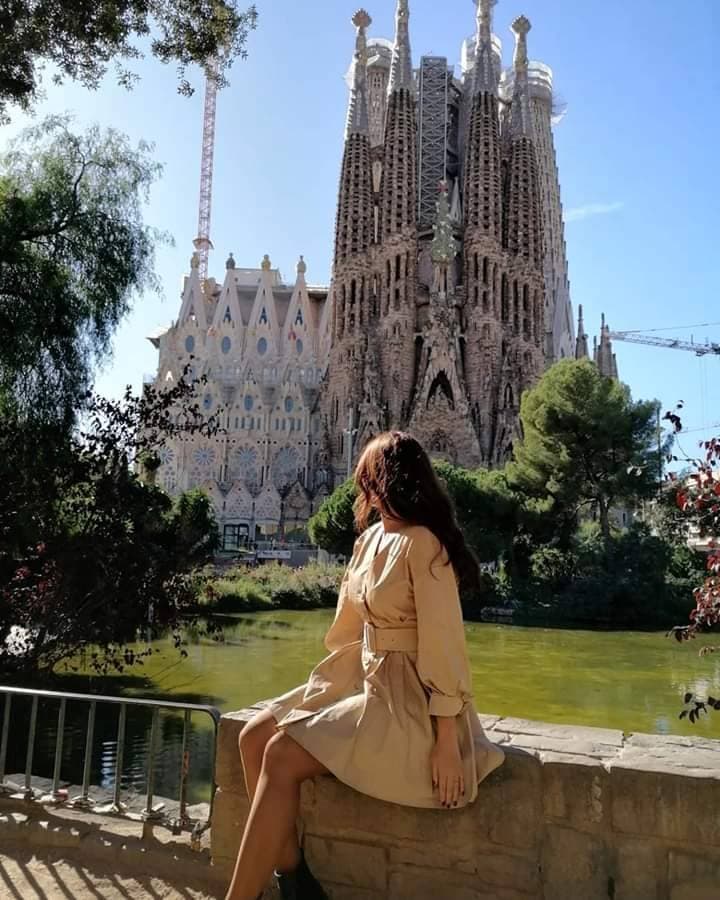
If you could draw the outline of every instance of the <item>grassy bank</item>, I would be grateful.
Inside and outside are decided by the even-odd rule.
[[[227,613],[283,609],[297,610],[335,607],[344,570],[344,566],[314,563],[295,569],[276,563],[271,563],[256,567],[239,567],[231,569],[219,576],[206,571],[199,577],[198,592],[199,603],[208,611]]]

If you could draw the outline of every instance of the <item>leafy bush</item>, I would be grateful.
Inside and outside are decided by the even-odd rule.
[[[339,588],[344,570],[341,566],[312,563],[297,569],[289,568],[276,562],[255,568],[243,567],[232,570],[219,578],[209,577],[201,594],[201,603],[218,612],[244,612],[272,608],[293,609],[300,610],[336,606]]]

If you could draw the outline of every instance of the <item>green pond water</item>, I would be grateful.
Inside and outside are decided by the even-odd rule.
[[[660,632],[598,631],[467,623],[466,630],[476,704],[480,712],[552,722],[588,725],[631,731],[720,738],[720,712],[713,712],[694,726],[678,718],[684,693],[720,696],[720,654],[698,657],[700,646],[713,643],[712,637],[680,645]],[[224,618],[222,642],[199,636],[187,644],[187,658],[181,658],[168,639],[156,641],[157,654],[122,674],[100,678],[76,672],[61,675],[57,689],[175,700],[216,706],[224,712],[242,709],[258,700],[275,696],[305,681],[312,666],[324,656],[323,638],[334,613],[325,611],[258,613]],[[150,715],[131,707],[127,721],[127,736],[121,782],[124,791],[143,792],[150,730]],[[162,714],[155,790],[164,797],[176,797],[179,780],[182,722],[178,714]],[[93,783],[108,789],[114,784],[116,762],[117,707],[99,706],[91,770]],[[212,768],[213,744],[209,721],[195,714],[189,746],[191,758],[190,800],[207,800]],[[69,702],[61,777],[70,784],[81,783],[87,706]],[[41,702],[33,772],[48,777],[52,774],[58,704]],[[24,771],[29,703],[15,701],[7,772]]]
[[[597,631],[467,623],[466,632],[477,709],[482,712],[559,723],[581,724],[652,733],[692,734],[720,738],[720,712],[694,726],[678,718],[684,692],[720,695],[720,654],[698,657],[701,641],[679,644],[661,632]],[[158,642],[161,652],[153,656],[136,677],[118,679],[127,693],[151,695],[215,705],[223,712],[241,709],[258,700],[275,696],[305,681],[311,668],[327,653],[322,640],[334,614],[329,609],[316,611],[259,613],[225,618],[221,644],[203,637],[187,645],[188,658],[180,660],[169,641]],[[103,679],[102,691],[112,692],[113,677]],[[710,636],[703,643],[714,643]]]

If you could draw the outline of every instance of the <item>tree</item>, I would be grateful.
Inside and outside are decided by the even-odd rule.
[[[108,352],[111,338],[137,292],[157,286],[153,272],[155,244],[162,236],[142,223],[142,204],[161,167],[152,160],[147,143],[132,149],[127,138],[113,130],[102,131],[96,127],[83,134],[73,133],[68,117],[52,117],[22,133],[0,160],[0,393],[7,408],[14,408],[20,418],[69,426],[88,387],[94,363]]]
[[[324,501],[308,523],[308,530],[311,541],[329,553],[344,556],[351,556],[356,535],[354,521],[353,504],[357,493],[352,479],[348,479],[336,488]]]
[[[512,493],[501,471],[468,470],[437,459],[433,464],[438,475],[445,485],[452,499],[459,523],[468,544],[474,551],[480,562],[494,562],[502,558],[510,561],[513,557],[515,536],[522,530],[523,514],[519,498]],[[309,524],[311,541],[331,553],[350,555],[356,535],[353,516],[353,503],[356,495],[353,480],[348,480],[338,487],[324,502]]]
[[[217,420],[202,418],[196,398],[196,386],[181,379],[174,387],[162,393],[148,387],[140,398],[128,392],[121,402],[89,396],[83,425],[67,434],[55,426],[6,416],[0,420],[0,669],[28,672],[47,670],[85,648],[92,649],[92,663],[98,671],[124,667],[138,658],[124,647],[143,628],[172,628],[180,641],[180,626],[193,614],[194,596],[190,576],[194,568],[210,559],[219,541],[209,497],[197,490],[175,500],[138,477],[138,460],[159,453],[167,437],[217,433]]]
[[[583,510],[596,510],[604,539],[610,537],[610,511],[614,506],[652,496],[658,487],[658,455],[655,425],[657,402],[632,401],[627,387],[602,375],[590,360],[563,360],[551,367],[534,388],[524,394],[521,405],[522,440],[515,447],[514,460],[508,467],[509,485],[531,497],[549,501],[549,510],[566,542],[574,530],[578,515]]]
[[[118,82],[129,88],[138,78],[121,61],[142,58],[140,44],[149,40],[151,54],[164,63],[175,63],[178,72],[180,93],[191,94],[192,90],[186,78],[187,67],[192,64],[202,65],[222,87],[227,83],[225,73],[237,57],[244,58],[249,31],[255,28],[257,16],[254,5],[242,11],[235,0],[148,0],[75,0],[71,4],[60,0],[10,0],[0,6],[0,33],[4,36],[0,45],[0,123],[7,119],[9,104],[17,104],[22,109],[30,108],[38,96],[40,73],[47,62],[55,68],[54,80],[59,83],[65,77],[77,80],[90,89],[97,88],[110,63],[114,60]],[[217,70],[211,63],[216,60]]]

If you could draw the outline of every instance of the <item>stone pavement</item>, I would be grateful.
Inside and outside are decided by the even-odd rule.
[[[215,900],[223,895],[216,892],[208,892],[198,887],[171,885],[166,879],[148,874],[109,873],[107,865],[98,860],[82,861],[61,850],[32,849],[27,847],[5,845],[0,852],[0,900],[83,900],[93,898],[99,900]]]
[[[174,837],[161,828],[143,840],[140,835],[141,824],[119,820],[107,820],[95,815],[68,810],[52,810],[32,808],[3,798],[0,802],[0,900],[112,900],[219,900],[224,896],[225,878],[210,865],[207,834],[197,850],[191,849],[188,836]]]

